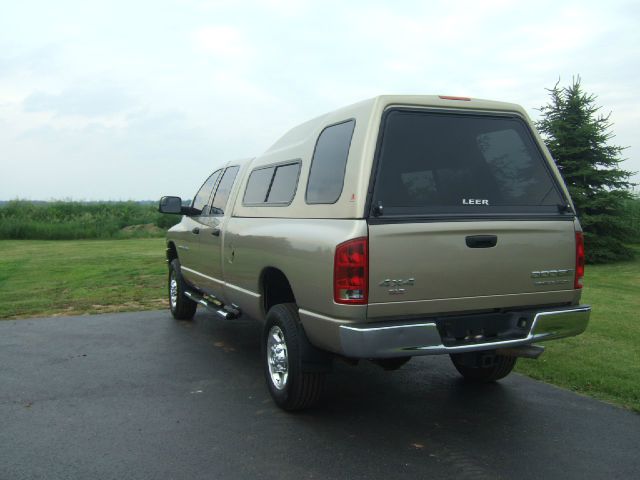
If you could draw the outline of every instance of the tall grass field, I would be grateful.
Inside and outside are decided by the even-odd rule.
[[[131,202],[72,202],[66,201],[44,202],[35,202],[15,200],[0,206],[0,239],[30,239],[51,240],[96,239],[151,237],[163,236],[167,228],[178,222],[180,216],[160,214],[157,210],[157,204]]]

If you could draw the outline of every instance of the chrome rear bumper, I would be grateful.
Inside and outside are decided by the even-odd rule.
[[[578,335],[586,329],[590,317],[591,307],[586,305],[579,306],[536,311],[528,334],[523,338],[493,341],[481,341],[449,346],[444,345],[439,331],[435,322],[370,324],[357,326],[340,325],[340,336],[342,352],[345,356],[357,358],[387,358],[394,357],[459,353],[512,347],[544,341]]]

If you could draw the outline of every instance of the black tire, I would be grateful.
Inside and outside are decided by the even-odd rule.
[[[307,341],[300,322],[296,305],[291,303],[274,305],[268,312],[263,334],[262,349],[263,366],[268,389],[275,403],[281,408],[288,411],[300,410],[308,408],[317,404],[323,393],[326,374],[318,371],[308,372],[303,370],[303,351]]]
[[[494,355],[492,364],[489,366],[478,366],[482,364],[481,357],[486,355],[486,352],[475,352],[477,353],[454,354],[450,356],[453,364],[458,371],[466,380],[476,383],[488,383],[497,381],[509,375],[515,366],[517,358],[515,357],[500,355]]]
[[[169,263],[168,286],[168,291],[170,310],[174,318],[178,320],[189,320],[194,317],[198,304],[184,295],[185,289],[185,283],[181,273],[179,259],[174,259]],[[175,287],[175,291],[171,290]]]

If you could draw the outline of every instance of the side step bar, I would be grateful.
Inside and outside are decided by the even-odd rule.
[[[239,307],[233,304],[231,306],[225,305],[216,298],[210,295],[205,296],[197,293],[186,290],[184,293],[187,297],[213,311],[223,318],[227,320],[238,318],[241,314]]]

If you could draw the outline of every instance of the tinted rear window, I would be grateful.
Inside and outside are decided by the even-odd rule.
[[[312,160],[306,194],[306,200],[308,204],[320,203],[331,204],[337,201],[342,191],[347,160],[353,132],[355,125],[355,120],[352,120],[325,128],[320,135],[317,142]]]
[[[516,117],[405,111],[393,111],[386,115],[372,205],[382,204],[384,215],[409,215],[459,213],[558,213],[557,206],[564,202],[557,186],[527,127],[522,120]]]

